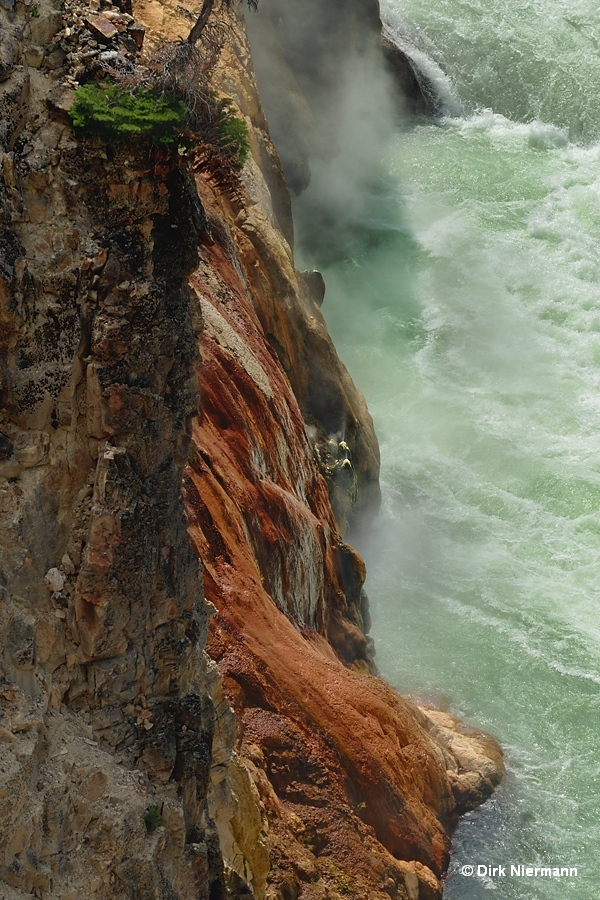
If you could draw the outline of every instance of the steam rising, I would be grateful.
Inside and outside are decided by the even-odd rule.
[[[262,0],[258,13],[247,18],[258,81],[271,132],[280,155],[289,186],[297,196],[294,207],[295,224],[302,250],[321,266],[352,253],[365,242],[370,243],[396,227],[394,210],[386,214],[385,203],[388,185],[380,167],[381,151],[397,126],[398,102],[381,56],[377,5],[368,0],[361,4],[307,0]],[[365,7],[372,27],[365,27]]]

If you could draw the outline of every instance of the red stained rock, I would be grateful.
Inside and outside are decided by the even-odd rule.
[[[145,29],[143,25],[133,22],[128,28],[128,33],[133,39],[139,52],[141,50],[144,42],[145,34]]]
[[[120,32],[118,27],[113,22],[102,16],[96,16],[86,19],[86,24],[92,33],[96,38],[104,43],[109,43],[118,36]]]
[[[205,329],[200,336],[202,415],[193,425],[194,451],[186,471],[185,488],[190,536],[205,567],[205,594],[219,610],[212,622],[208,648],[219,668],[239,723],[241,752],[253,774],[263,804],[272,866],[269,880],[277,897],[302,888],[296,896],[316,898],[336,890],[352,897],[438,898],[448,857],[449,834],[456,821],[456,795],[464,810],[466,780],[456,782],[461,767],[442,732],[449,720],[434,726],[423,712],[369,672],[368,653],[358,607],[365,566],[341,540],[298,404],[282,367],[265,336],[257,310],[263,298],[246,290],[252,281],[246,270],[262,264],[246,248],[244,281],[218,241],[204,250],[202,264],[193,279],[201,303]],[[495,760],[477,780],[485,794],[499,778],[503,763],[494,742]],[[460,751],[470,766],[474,757],[461,744]]]

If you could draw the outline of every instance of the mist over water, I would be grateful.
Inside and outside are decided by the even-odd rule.
[[[432,699],[494,734],[505,747],[509,774],[501,789],[484,808],[464,818],[456,834],[454,859],[444,895],[451,900],[483,898],[493,889],[505,900],[587,900],[600,895],[600,622],[600,107],[600,10],[588,0],[384,0],[386,25],[437,85],[447,117],[396,130],[380,126],[379,110],[391,121],[383,84],[366,120],[349,112],[341,155],[310,161],[314,179],[295,204],[300,263],[322,266],[328,288],[323,309],[341,355],[367,399],[381,443],[383,508],[374,529],[353,539],[366,558],[377,660],[383,675],[401,691]],[[459,871],[464,864],[578,867],[578,878],[464,877]],[[325,243],[318,212],[331,204],[335,238]],[[356,166],[355,144],[369,147],[368,166]]]

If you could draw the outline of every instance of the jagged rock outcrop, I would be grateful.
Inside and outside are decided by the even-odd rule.
[[[362,562],[341,536],[350,518],[378,505],[378,450],[367,408],[334,351],[312,289],[295,267],[289,195],[256,90],[250,54],[240,22],[232,19],[214,78],[251,124],[251,154],[233,191],[199,164],[194,179],[186,157],[138,138],[119,145],[75,138],[67,117],[77,79],[106,61],[128,67],[143,43],[186,36],[191,14],[174,1],[39,3],[35,6],[9,2],[0,36],[0,473],[0,894],[8,900],[20,898],[234,898],[439,897],[455,815],[489,794],[503,767],[497,746],[440,714],[424,714],[374,676]],[[193,552],[187,539],[181,485],[185,461],[185,497]],[[212,611],[208,647],[216,665],[203,653]]]

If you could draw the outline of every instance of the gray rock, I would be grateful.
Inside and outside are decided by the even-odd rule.
[[[54,11],[41,15],[37,18],[30,19],[30,25],[32,41],[37,46],[43,46],[49,43],[61,30],[63,26],[63,19],[60,11]]]
[[[33,617],[15,616],[11,620],[8,629],[6,645],[9,651],[10,657],[13,664],[19,668],[29,669],[33,668],[35,653],[35,621]]]
[[[36,69],[40,69],[43,63],[45,54],[43,48],[32,46],[27,49],[26,54],[25,54],[28,65]]]
[[[21,52],[19,44],[15,38],[9,33],[0,29],[0,82],[5,81],[13,71],[21,56]],[[4,5],[9,0],[0,0],[0,4]]]
[[[305,270],[300,273],[302,276],[308,288],[311,297],[317,306],[321,307],[325,296],[326,288],[325,282],[321,273],[317,270]]]
[[[4,81],[0,83],[0,108],[2,112],[0,119],[0,148],[11,149],[24,124],[27,111],[30,92],[30,80],[27,68],[19,66],[13,68],[8,74]]]

